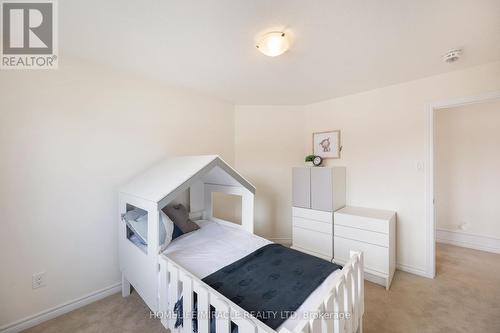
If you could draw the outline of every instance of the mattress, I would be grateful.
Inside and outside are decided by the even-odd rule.
[[[163,253],[197,277],[201,279],[236,261],[253,252],[263,246],[272,243],[272,242],[238,228],[234,228],[211,221],[200,220],[195,222],[200,226],[200,229],[184,235],[174,240]],[[307,320],[308,314],[312,311],[314,311],[332,288],[341,270],[337,270],[328,276],[323,282],[305,301],[296,311],[297,315],[285,321],[277,330],[287,329],[293,331],[295,327]]]

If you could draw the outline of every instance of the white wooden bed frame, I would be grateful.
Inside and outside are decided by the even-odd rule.
[[[191,311],[193,304],[193,291],[197,293],[197,313],[208,314],[211,304],[216,310],[216,333],[231,333],[231,320],[237,325],[239,333],[272,333],[276,332],[235,304],[199,279],[165,255],[160,255],[160,317],[164,326],[173,332],[192,333]],[[352,252],[350,260],[344,266],[333,287],[316,308],[317,317],[302,322],[295,330],[296,333],[347,333],[362,332],[362,320],[364,312],[363,261],[363,255],[359,252]],[[174,324],[176,319],[171,310],[182,295],[183,299],[184,318],[182,327],[175,329]],[[210,333],[210,323],[207,315],[201,315],[197,318],[198,333]],[[334,314],[345,314],[349,314],[349,319],[335,318]],[[287,333],[289,330],[282,329],[279,333]]]
[[[119,239],[120,267],[122,274],[122,296],[129,296],[132,285],[155,315],[161,318],[161,323],[173,333],[192,333],[191,311],[193,302],[193,291],[197,293],[198,319],[198,333],[210,333],[210,320],[207,315],[211,305],[217,310],[216,329],[217,333],[230,333],[232,320],[238,327],[239,333],[272,333],[276,332],[212,288],[164,254],[159,253],[158,230],[160,209],[189,189],[189,204],[192,217],[205,219],[253,233],[254,224],[253,217],[254,194],[255,188],[217,156],[191,156],[171,159],[157,165],[143,175],[134,180],[120,191],[119,200],[120,221],[119,226]],[[351,252],[351,256],[334,282],[333,286],[320,303],[315,306],[317,317],[301,320],[293,333],[347,333],[362,332],[362,323],[364,311],[364,289],[363,254],[359,252]],[[129,204],[148,211],[148,238],[147,253],[139,248],[127,238],[126,224],[121,219]],[[212,198],[213,191],[242,196],[242,223],[239,225],[213,217]],[[183,296],[184,319],[182,328],[174,328],[175,318],[172,307]],[[287,329],[280,329],[280,333],[288,333]]]

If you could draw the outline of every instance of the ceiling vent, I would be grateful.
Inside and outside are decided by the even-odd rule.
[[[443,57],[443,61],[447,63],[453,63],[457,61],[461,57],[462,51],[461,49],[450,49]]]

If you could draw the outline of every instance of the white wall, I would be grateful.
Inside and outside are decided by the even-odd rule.
[[[117,187],[158,160],[169,155],[192,154],[219,154],[230,163],[234,163],[234,106],[225,102],[117,73],[108,69],[65,57],[57,71],[2,71],[0,75],[0,185],[0,209],[2,229],[0,233],[0,327],[6,324],[120,282],[117,254]],[[41,271],[46,271],[47,287],[31,290],[31,275]]]
[[[3,218],[0,240],[0,298],[10,302],[0,302],[0,326],[119,282],[116,231],[116,187],[164,156],[182,154],[218,153],[256,185],[256,233],[269,238],[285,241],[291,239],[291,166],[303,164],[303,157],[311,151],[311,132],[332,129],[342,129],[343,152],[340,160],[328,161],[328,165],[346,165],[348,173],[348,204],[397,210],[398,214],[398,264],[418,272],[426,271],[425,173],[416,169],[417,163],[426,161],[426,111],[429,103],[439,100],[476,95],[500,89],[500,62],[401,84],[305,106],[239,106],[235,109],[228,103],[115,72],[95,65],[74,61],[61,63],[59,71],[2,71],[0,78],[0,88],[3,92],[0,101],[0,210]],[[31,275],[42,270],[47,272],[47,287],[31,291]]]
[[[255,229],[257,234],[278,242],[290,243],[291,238],[290,228],[291,214],[291,167],[295,165],[302,165],[303,152],[302,141],[304,126],[303,107],[299,106],[236,106],[235,111],[235,140],[236,168],[256,186],[255,219]]]
[[[426,168],[427,117],[428,105],[432,102],[468,96],[473,96],[500,89],[500,62],[490,64],[369,91],[296,108],[296,113],[288,112],[282,107],[251,107],[237,106],[236,111],[236,166],[256,182],[258,203],[256,215],[261,226],[259,230],[272,233],[269,238],[291,238],[291,221],[289,211],[291,205],[290,170],[292,166],[301,164],[304,156],[311,152],[311,132],[335,129],[341,129],[343,149],[341,160],[328,160],[326,165],[342,165],[347,167],[347,203],[353,205],[395,210],[398,214],[397,235],[398,239],[397,260],[399,266],[424,275],[428,268],[426,241],[426,233],[425,170],[417,170],[417,164],[422,163]],[[263,224],[275,221],[275,226]]]
[[[500,101],[491,101],[466,106],[437,110],[436,115],[436,159],[435,188],[437,227],[443,229],[468,233],[490,237],[500,238],[500,105]]]

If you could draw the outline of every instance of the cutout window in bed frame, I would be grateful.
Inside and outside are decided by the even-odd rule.
[[[128,240],[146,254],[148,250],[147,242],[143,241],[141,237],[137,233],[141,233],[146,236],[148,232],[148,215],[147,211],[143,211],[145,212],[145,219],[143,216],[143,220],[145,220],[145,226],[141,224],[135,224],[135,229],[133,223],[129,222],[127,223],[124,219],[122,223],[126,223],[126,236]],[[140,209],[140,208],[130,204],[127,204],[126,208],[127,212],[129,212],[135,209]],[[140,226],[144,227],[139,230]]]
[[[212,192],[213,217],[217,218],[240,225],[241,225],[242,215],[242,197],[238,195],[229,194],[221,192]]]

